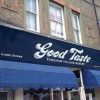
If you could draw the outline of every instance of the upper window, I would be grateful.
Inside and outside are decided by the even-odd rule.
[[[50,3],[49,7],[50,13],[50,20],[51,30],[51,34],[58,37],[66,39],[64,32],[64,25],[63,16],[63,12],[62,7],[54,3]]]
[[[81,34],[80,31],[79,18],[79,14],[78,14],[74,12],[72,12],[72,16],[73,28],[75,40],[76,43],[78,43],[82,44]]]
[[[39,21],[38,14],[38,0],[26,0],[26,28],[29,30],[35,31],[39,31],[39,28],[38,21],[39,23],[38,19]]]

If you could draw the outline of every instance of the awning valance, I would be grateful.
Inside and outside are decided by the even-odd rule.
[[[85,88],[93,88],[98,87],[96,88],[100,87],[100,71],[94,70],[83,70],[83,79]]]
[[[35,89],[44,88],[44,89],[48,88],[52,88],[54,89],[58,87],[61,88],[65,88],[69,89],[73,88],[77,89],[78,87],[77,79],[76,78],[73,72],[68,68],[62,67],[58,67],[43,65],[35,64],[23,63],[7,61],[0,60],[0,88],[6,88],[10,87],[16,89],[20,87],[23,87],[25,89],[33,88]]]

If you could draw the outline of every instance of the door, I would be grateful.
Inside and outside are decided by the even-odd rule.
[[[88,93],[87,95],[86,93],[86,100],[93,100],[92,95],[92,93]]]

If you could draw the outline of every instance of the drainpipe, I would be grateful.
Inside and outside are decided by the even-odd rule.
[[[95,14],[96,18],[97,26],[98,26],[99,36],[100,34],[100,29],[99,22],[97,14],[96,8],[94,0],[92,0],[94,9]]]
[[[81,100],[86,100],[86,96],[84,86],[83,81],[82,70],[81,69],[79,70],[80,74],[80,78],[81,84],[81,89],[80,87],[81,91],[80,89],[81,95]]]

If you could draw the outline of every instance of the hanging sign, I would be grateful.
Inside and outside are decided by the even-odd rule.
[[[50,65],[64,67],[80,68],[85,69],[100,69],[100,51],[98,50],[92,49],[87,47],[81,46],[74,44],[58,40],[50,38],[51,37],[42,36],[37,33],[32,33],[21,30],[10,28],[2,26],[0,26],[0,60],[14,61],[19,62],[32,63],[37,64]]]

